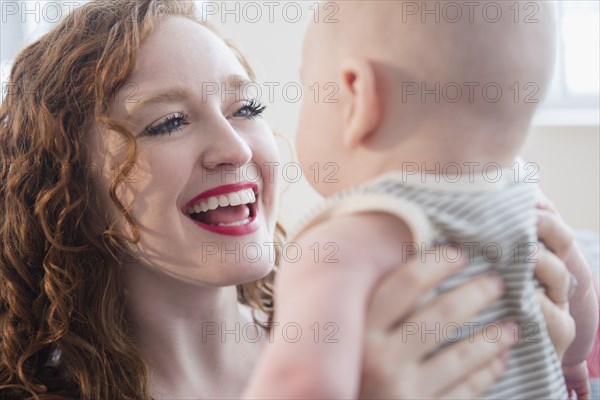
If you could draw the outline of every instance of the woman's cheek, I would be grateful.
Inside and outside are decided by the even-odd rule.
[[[279,151],[277,145],[273,136],[271,136],[262,140],[261,146],[264,151],[259,152],[254,161],[260,165],[263,193],[263,206],[267,208],[270,225],[274,225],[278,211],[279,199],[279,187],[281,179],[282,168]]]

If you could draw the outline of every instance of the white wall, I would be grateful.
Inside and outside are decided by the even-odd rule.
[[[315,0],[299,1],[258,2],[250,1],[213,1],[197,2],[199,10],[204,12],[204,17],[226,36],[236,42],[248,56],[256,72],[263,91],[262,99],[268,107],[265,117],[274,129],[287,137],[288,141],[279,139],[283,163],[295,162],[290,151],[298,119],[299,109],[298,87],[302,37],[306,26],[314,18],[323,23],[328,13],[315,14]],[[523,151],[524,158],[539,165],[541,187],[556,204],[567,221],[572,227],[600,232],[600,130],[597,119],[594,125],[580,126],[565,124],[564,120],[554,114],[554,126],[535,126]],[[306,181],[290,183],[295,169],[293,164],[283,182],[281,220],[290,226],[312,205],[320,200]],[[23,18],[19,15],[7,17],[1,25],[1,51],[3,58],[9,58],[24,42],[33,38],[49,24],[34,24],[35,20],[30,16],[23,28],[13,26]],[[272,94],[267,91],[269,87],[273,88]],[[41,8],[47,2],[40,2]]]
[[[575,229],[588,229],[600,233],[600,127],[588,126],[534,126],[523,151],[523,158],[539,165],[541,188],[555,203],[568,223]],[[298,2],[279,2],[280,6],[272,10],[273,23],[269,22],[268,8],[262,6],[262,18],[256,22],[251,22],[258,14],[250,7],[244,11],[242,3],[237,11],[231,6],[232,14],[225,14],[223,8],[210,10],[216,14],[208,18],[225,36],[234,40],[248,56],[258,75],[259,82],[278,82],[281,86],[299,81],[298,72],[300,66],[301,44],[304,30],[308,22],[315,17],[312,1]],[[284,183],[281,219],[288,226],[294,224],[310,206],[318,202],[319,198],[306,182],[288,183]],[[277,131],[285,133],[292,144],[299,113],[299,103],[292,103],[280,90],[276,90],[274,98],[266,102],[269,108],[265,117]],[[282,8],[284,3],[294,3],[301,6],[303,14],[300,22],[291,22],[295,17],[293,12],[295,7],[289,6],[285,14]],[[292,160],[286,143],[281,141],[283,162]],[[559,121],[559,125],[565,125],[563,121]],[[236,13],[240,20],[235,21]]]
[[[600,128],[596,126],[538,126],[533,128],[523,151],[524,158],[539,165],[540,175],[540,187],[555,204],[567,222],[574,228],[592,230],[596,232],[600,232],[600,163],[599,159],[600,147]]]

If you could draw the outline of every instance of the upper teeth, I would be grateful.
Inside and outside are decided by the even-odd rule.
[[[201,200],[193,204],[188,210],[189,214],[205,212],[211,210],[213,210],[219,207],[234,206],[245,204],[251,204],[255,202],[256,198],[253,189],[244,189],[239,191],[210,197]]]

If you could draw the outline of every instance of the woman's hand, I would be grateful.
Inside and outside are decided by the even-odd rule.
[[[545,288],[545,292],[539,291],[537,294],[547,325],[550,337],[555,347],[558,357],[562,360],[565,352],[575,337],[575,322],[569,312],[569,300],[573,293],[575,281],[572,274],[566,269],[565,260],[571,252],[573,244],[573,236],[568,226],[542,203],[538,213],[538,237],[548,248],[542,248],[536,257],[538,261],[534,271],[536,277]]]
[[[537,293],[547,324],[549,333],[558,355],[563,361],[563,371],[570,399],[576,394],[578,399],[587,400],[591,395],[588,369],[585,361],[596,333],[597,321],[597,299],[591,283],[589,267],[575,243],[572,231],[561,218],[553,204],[541,193],[538,205],[538,237],[550,249],[541,252],[535,274],[539,281],[546,289],[546,293]],[[569,301],[576,305],[569,313]],[[577,331],[575,327],[575,319],[577,319]],[[576,292],[578,281],[580,286]]]
[[[486,339],[480,334],[475,334],[430,356],[431,352],[440,345],[440,332],[449,331],[444,327],[459,325],[474,318],[480,311],[500,298],[503,292],[502,282],[498,277],[492,276],[477,277],[458,287],[441,295],[430,303],[414,311],[422,295],[459,270],[465,263],[443,263],[435,266],[423,264],[416,256],[413,261],[402,267],[393,269],[376,288],[369,306],[367,320],[366,343],[361,390],[361,398],[382,398],[405,399],[432,398],[476,398],[493,384],[504,370],[508,357],[508,349],[514,341],[515,329],[511,324],[502,323],[501,339],[495,342]]]
[[[493,384],[502,373],[506,365],[508,350],[513,341],[515,330],[511,325],[503,324],[502,340],[492,343],[479,335],[450,346],[430,357],[429,353],[439,345],[433,327],[437,321],[442,328],[446,324],[467,321],[488,305],[497,300],[502,294],[490,276],[476,278],[451,291],[443,294],[433,302],[415,311],[416,306],[424,293],[440,284],[443,280],[457,271],[463,264],[455,263],[434,267],[421,263],[416,259],[407,265],[391,271],[376,289],[369,307],[361,392],[361,398],[385,398],[404,399],[427,398],[476,398]],[[564,264],[571,262],[576,251],[572,231],[560,218],[551,203],[545,199],[539,203],[538,237],[548,247],[539,251],[535,274],[547,291],[538,295],[551,339],[561,359],[575,337],[575,323],[569,312],[569,299],[573,292],[574,278]],[[581,367],[571,371],[578,381],[567,387],[583,399],[589,398],[589,382],[581,379]]]

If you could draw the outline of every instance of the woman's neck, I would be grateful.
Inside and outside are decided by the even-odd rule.
[[[150,391],[155,399],[166,398],[238,398],[246,383],[253,365],[268,335],[241,312],[235,287],[204,287],[180,281],[141,265],[129,264],[124,268],[123,277],[127,295],[127,307],[129,316],[136,325],[136,339],[138,347],[148,362],[150,377]]]

